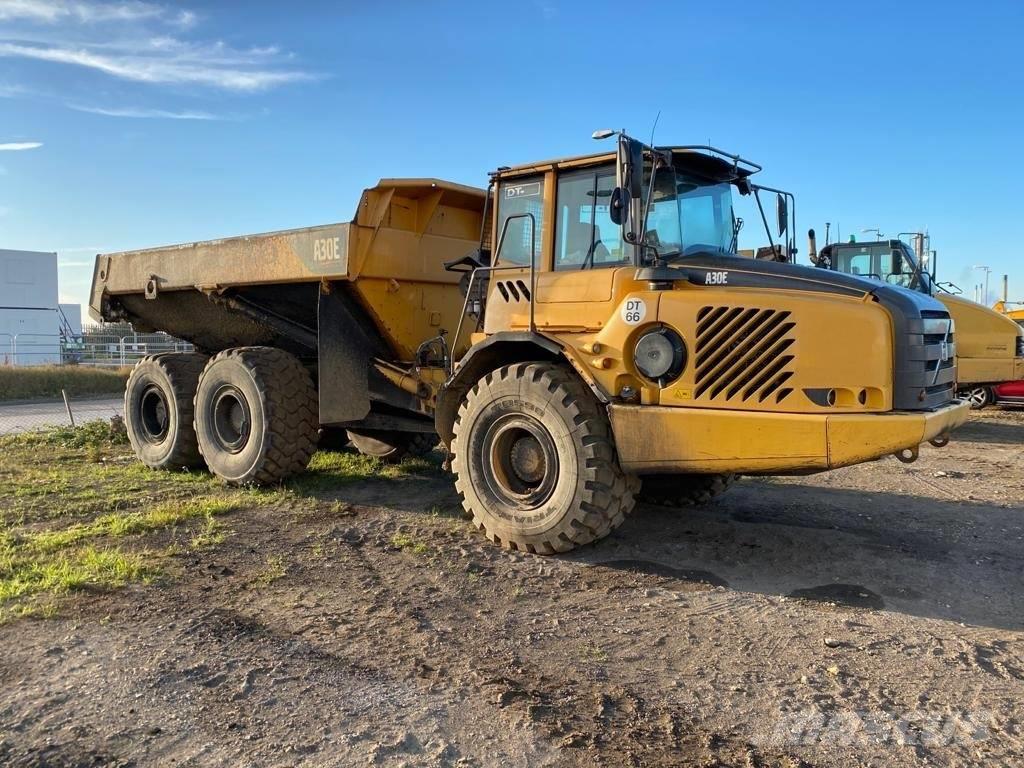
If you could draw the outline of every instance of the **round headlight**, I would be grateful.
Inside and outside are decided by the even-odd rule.
[[[638,371],[647,378],[660,383],[676,378],[681,372],[684,364],[684,346],[681,338],[672,329],[660,328],[646,333],[638,339],[634,352],[634,362]]]

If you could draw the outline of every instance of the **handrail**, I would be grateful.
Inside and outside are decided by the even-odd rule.
[[[498,263],[510,220],[521,218],[529,218],[531,227],[530,250],[530,285],[531,289],[529,330],[532,334],[536,330],[534,305],[536,296],[536,219],[532,213],[522,213],[509,216],[504,221],[494,257],[494,261]],[[453,353],[458,345],[463,325],[467,312],[475,280],[479,272],[485,272],[521,270],[524,266],[516,264],[504,266],[496,263],[495,265],[477,267],[473,269],[468,283],[462,311],[451,348]],[[449,364],[446,368],[446,375],[450,377],[454,366],[454,360],[450,358]],[[486,307],[486,296],[483,303]]]

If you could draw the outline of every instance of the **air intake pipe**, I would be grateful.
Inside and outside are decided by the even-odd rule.
[[[815,231],[813,228],[808,230],[808,255],[812,264],[817,265],[818,263],[818,257],[816,245],[816,238]]]

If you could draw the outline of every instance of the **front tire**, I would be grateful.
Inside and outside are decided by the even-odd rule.
[[[637,496],[638,501],[649,504],[668,507],[679,507],[698,506],[709,502],[726,492],[736,480],[737,476],[733,474],[677,474],[675,475],[649,475],[641,478],[641,489]]]
[[[213,473],[230,485],[276,483],[305,469],[316,448],[318,432],[317,399],[311,375],[298,359],[283,350],[269,347],[244,347],[222,351],[210,361],[200,377],[195,398],[195,422],[200,452]]]
[[[199,450],[193,422],[193,399],[199,378],[208,358],[200,353],[166,353],[145,357],[137,363],[127,381],[125,393],[125,425],[129,440],[137,457],[149,468],[163,470],[201,467],[203,463]]]
[[[623,472],[618,462],[607,416],[583,382],[562,366],[545,362],[509,365],[488,374],[472,388],[460,408],[453,430],[453,470],[465,510],[489,539],[507,548],[541,554],[565,552],[603,538],[620,525],[632,508],[638,484],[636,478]]]

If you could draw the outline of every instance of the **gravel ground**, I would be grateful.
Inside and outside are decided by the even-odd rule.
[[[641,507],[611,539],[566,557],[544,558],[500,551],[451,511],[458,502],[444,477],[410,477],[361,481],[322,492],[336,505],[313,512],[272,505],[230,514],[231,533],[221,545],[179,556],[177,579],[77,597],[54,618],[12,621],[0,628],[0,763],[7,765],[502,766],[791,766],[1024,765],[1024,456],[1024,412],[989,410],[961,429],[946,449],[924,448],[913,466],[886,460],[808,478],[742,481],[713,505],[685,511]]]

